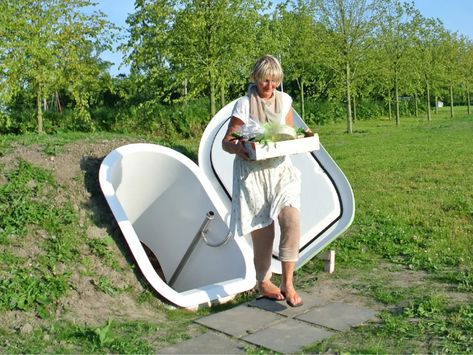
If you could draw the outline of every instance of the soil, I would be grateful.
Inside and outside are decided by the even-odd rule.
[[[89,275],[81,268],[72,271],[72,288],[62,300],[56,312],[56,319],[69,320],[77,324],[96,326],[103,325],[110,319],[156,321],[165,318],[161,308],[137,301],[138,295],[149,289],[142,277],[134,268],[134,262],[99,187],[98,174],[101,162],[106,155],[118,146],[135,142],[123,140],[103,140],[99,142],[77,142],[65,145],[56,156],[48,156],[39,145],[16,145],[0,158],[0,163],[3,169],[10,170],[20,159],[25,160],[36,166],[52,171],[55,178],[67,195],[58,198],[71,200],[80,217],[81,226],[87,229],[87,235],[91,238],[104,238],[110,235],[115,242],[110,246],[111,252],[118,261],[119,271],[102,263],[91,254],[86,256],[92,260],[93,275]],[[2,322],[9,324],[14,329],[26,331],[40,319],[26,312],[11,311],[2,316]],[[110,295],[97,289],[94,284],[99,276],[106,277],[118,289],[128,289],[132,291],[120,292],[115,295]],[[25,237],[29,241],[16,251],[18,255],[37,255],[41,250],[31,234]]]

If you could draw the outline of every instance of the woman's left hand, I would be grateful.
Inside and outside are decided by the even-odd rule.
[[[248,150],[246,148],[244,142],[244,140],[238,140],[236,144],[235,145],[235,154],[244,160],[249,160]]]

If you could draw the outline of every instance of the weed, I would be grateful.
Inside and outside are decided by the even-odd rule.
[[[14,266],[9,268],[7,277],[0,279],[0,310],[28,310],[35,309],[41,317],[48,317],[48,306],[53,306],[53,302],[66,293],[69,287],[69,280],[70,274],[66,273],[58,275],[54,275],[48,270],[43,270],[39,264],[36,268],[26,269],[22,266],[20,267]]]
[[[473,349],[472,306],[463,306],[451,308],[446,307],[444,300],[435,296],[414,301],[399,314],[394,314],[387,311],[383,312],[379,315],[382,323],[355,328],[347,334],[338,335],[316,345],[307,347],[305,350],[309,352],[323,352],[329,350],[333,353],[344,351],[349,347],[351,352],[360,353],[372,353],[371,349],[376,349],[375,353],[401,353],[405,352],[424,353],[469,353]],[[346,339],[352,339],[349,346]]]
[[[49,326],[38,327],[26,336],[18,333],[10,332],[0,329],[0,347],[9,349],[8,353],[103,353],[136,354],[150,354],[155,352],[150,340],[160,328],[159,324],[153,324],[141,321],[123,322],[108,320],[103,326],[82,326],[67,321],[57,322],[53,320]]]
[[[90,249],[92,253],[98,257],[104,264],[109,266],[115,269],[120,269],[119,265],[111,252],[109,247],[112,241],[110,237],[104,238],[87,238],[86,243]]]
[[[110,295],[115,295],[124,290],[114,285],[113,284],[108,277],[104,276],[100,276],[96,282],[94,279],[93,283],[96,288],[102,292],[103,292]]]
[[[0,186],[0,229],[3,235],[2,239],[4,240],[9,236],[17,235],[21,236],[25,235],[28,225],[32,224],[39,225],[44,221],[48,211],[51,207],[47,200],[41,196],[47,186],[53,185],[52,177],[50,173],[44,170],[34,167],[22,159],[18,165],[17,169],[6,173],[7,183]]]

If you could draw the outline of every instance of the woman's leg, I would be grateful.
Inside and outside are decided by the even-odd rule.
[[[264,296],[280,300],[284,299],[279,288],[271,282],[271,274],[270,270],[274,237],[274,222],[272,224],[266,227],[256,230],[251,233],[253,243],[254,257],[254,263],[256,272],[257,286],[260,293]]]
[[[282,279],[281,290],[285,296],[289,305],[296,306],[303,304],[301,299],[295,290],[293,283],[293,276],[296,262],[298,259],[300,236],[300,217],[298,209],[291,207],[284,207],[279,214],[278,219],[281,230],[279,253],[279,257],[282,263]]]

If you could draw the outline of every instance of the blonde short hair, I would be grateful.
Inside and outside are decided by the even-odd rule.
[[[278,85],[282,82],[283,78],[283,71],[280,63],[274,56],[270,55],[264,55],[263,57],[259,58],[253,67],[251,74],[251,80],[256,83],[256,82],[265,80],[270,79],[274,80]]]

